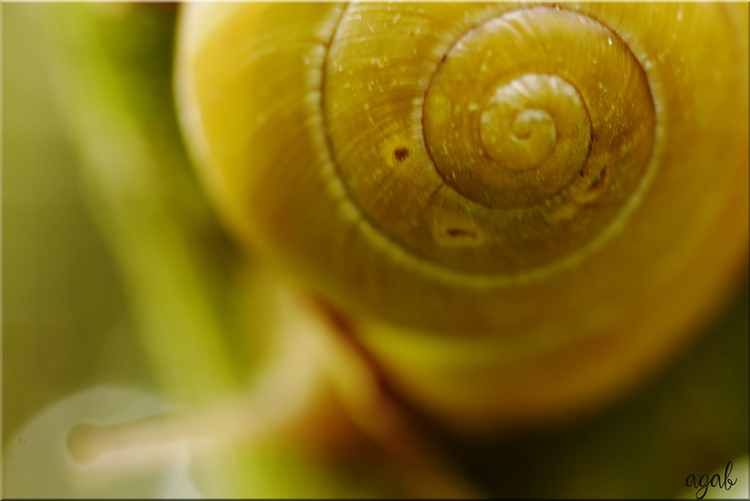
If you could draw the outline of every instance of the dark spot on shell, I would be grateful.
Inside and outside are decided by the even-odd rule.
[[[593,180],[586,191],[592,192],[602,187],[606,177],[606,167],[604,167]]]
[[[477,235],[474,231],[456,228],[452,228],[446,230],[447,235],[454,238],[464,238],[475,239]]]
[[[408,149],[404,147],[400,147],[402,148],[397,148],[394,152],[394,157],[396,161],[401,162],[405,161],[405,160],[409,157],[410,153]]]
[[[584,171],[582,168],[579,173],[581,177],[584,177]]]
[[[441,62],[445,62],[447,58],[447,54],[444,54],[441,59]]]

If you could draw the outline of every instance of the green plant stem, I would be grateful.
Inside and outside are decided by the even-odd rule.
[[[217,283],[232,265],[230,245],[221,241],[221,235],[193,178],[179,138],[171,96],[171,52],[174,24],[174,16],[137,5],[121,13],[102,11],[95,5],[56,5],[48,9],[54,37],[50,63],[64,117],[80,157],[81,174],[92,215],[103,232],[122,271],[122,276],[142,341],[160,384],[177,400],[192,404],[207,402],[237,389],[240,373],[228,351]],[[220,248],[229,262],[205,254]],[[213,240],[213,245],[205,245],[205,240]]]

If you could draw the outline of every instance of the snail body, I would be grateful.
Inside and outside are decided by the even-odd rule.
[[[458,426],[492,428],[504,422],[568,413],[615,394],[660,364],[720,302],[748,254],[747,5],[516,4],[365,4],[189,5],[182,12],[176,73],[178,106],[185,135],[204,182],[226,224],[239,240],[282,268],[349,320],[356,341],[371,354],[393,385],[417,405]]]

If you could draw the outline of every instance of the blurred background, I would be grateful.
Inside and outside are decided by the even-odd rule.
[[[48,405],[80,389],[102,382],[123,383],[140,388],[154,389],[150,374],[134,335],[122,288],[110,254],[85,204],[76,163],[78,159],[67,135],[53,91],[44,49],[46,39],[39,26],[38,6],[17,4],[3,6],[3,245],[4,421],[4,441],[28,419]]]
[[[92,213],[98,206],[89,193],[92,183],[83,180],[81,134],[73,134],[58,99],[60,88],[50,72],[49,6],[33,4],[7,4],[2,6],[3,50],[3,441],[6,454],[23,426],[55,404],[85,389],[120,386],[147,395],[164,395],[164,375],[154,370],[152,350],[139,341],[143,325],[128,298],[128,286],[123,284],[123,268],[102,233],[102,217]],[[704,335],[649,384],[610,408],[562,430],[468,444],[446,436],[444,445],[466,474],[486,491],[499,496],[585,497],[602,495],[630,497],[695,496],[684,484],[688,474],[723,472],[727,461],[735,460],[734,476],[744,477],[744,484],[723,495],[747,495],[747,468],[748,432],[748,288],[746,280],[734,297],[705,330]],[[306,496],[304,470],[315,471],[312,460],[292,467],[282,461],[278,471],[296,471],[301,487],[293,494]],[[114,494],[156,496],[159,490],[132,491],[126,486]],[[346,493],[371,494],[370,484],[352,485]],[[7,453],[3,479],[6,490],[18,479],[9,476]],[[156,14],[159,27],[169,23],[170,12]],[[337,494],[335,487],[326,491],[318,484],[311,493]],[[214,251],[226,256],[225,243],[219,242]],[[194,491],[177,489],[166,493],[187,495]],[[719,489],[709,489],[706,499],[720,494]],[[273,496],[273,487],[259,493]]]

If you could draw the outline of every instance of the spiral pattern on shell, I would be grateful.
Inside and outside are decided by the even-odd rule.
[[[182,121],[210,192],[235,234],[279,263],[344,312],[435,332],[521,336],[554,331],[563,337],[585,336],[630,313],[641,297],[657,297],[670,276],[707,234],[708,222],[722,211],[718,198],[742,173],[742,161],[721,148],[722,139],[741,144],[742,110],[730,101],[747,99],[734,89],[746,85],[731,17],[719,7],[670,5],[645,9],[630,5],[364,4],[195,8],[183,21],[177,78]],[[707,163],[723,166],[726,176],[712,176]],[[639,283],[634,277],[659,276],[653,283]]]
[[[349,7],[338,25],[326,57],[323,84],[323,109],[333,160],[353,202],[374,227],[411,254],[450,271],[481,275],[500,284],[528,278],[521,272],[532,269],[534,278],[546,275],[537,268],[572,263],[575,259],[559,260],[587,253],[624,211],[649,161],[654,131],[654,109],[645,75],[630,51],[615,34],[588,16],[545,6],[500,13],[491,8],[469,8],[464,19],[457,21],[449,15],[420,16],[420,7],[374,11],[370,5]],[[573,66],[564,54],[583,54],[582,63]],[[420,29],[417,19],[429,19],[432,27]],[[424,55],[417,66],[413,64],[415,51]],[[384,38],[390,42],[387,52],[382,47]]]

